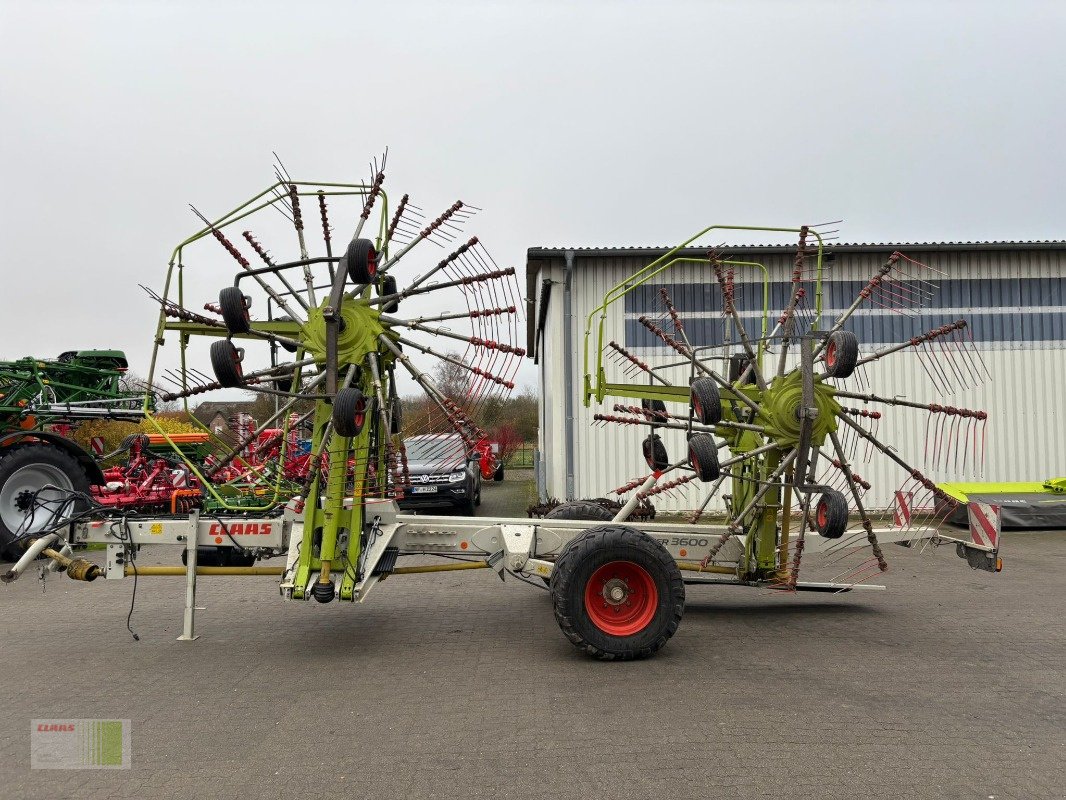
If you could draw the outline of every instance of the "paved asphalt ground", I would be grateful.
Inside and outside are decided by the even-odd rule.
[[[54,577],[44,597],[32,576],[0,589],[0,702],[0,798],[11,798],[600,798],[1049,798],[1066,796],[1066,533],[1006,534],[1002,575],[971,571],[948,547],[931,556],[890,547],[889,591],[837,596],[785,595],[731,587],[689,587],[687,610],[678,633],[656,659],[608,665],[583,658],[558,631],[546,592],[481,571],[389,579],[361,606],[284,603],[271,578],[201,580],[198,642],[178,643],[184,583],[176,577],[141,580],[133,622],[139,643],[124,630],[133,581],[80,584]],[[98,717],[132,720],[132,769],[125,771],[46,771],[29,769],[30,719]],[[485,514],[512,513],[527,503],[525,483],[485,484]],[[177,550],[159,548],[159,562],[175,563]]]

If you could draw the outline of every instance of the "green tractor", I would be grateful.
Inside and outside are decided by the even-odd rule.
[[[103,483],[103,474],[95,457],[67,436],[75,423],[89,419],[138,420],[144,416],[145,392],[127,390],[121,381],[129,366],[123,351],[114,350],[66,351],[53,361],[29,357],[0,363],[0,555],[16,556],[21,550],[21,542],[39,531],[69,517],[86,506],[90,485]]]

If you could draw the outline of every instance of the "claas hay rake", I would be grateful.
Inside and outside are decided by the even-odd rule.
[[[847,428],[879,450],[884,446],[840,403],[847,395],[836,385],[864,362],[843,317],[821,334],[806,299],[821,297],[821,247],[809,269],[808,228],[800,233],[792,298],[772,329],[766,300],[758,332],[747,331],[736,308],[732,270],[745,267],[712,250],[700,263],[719,289],[737,353],[692,343],[668,294],[661,295],[665,317],[641,322],[679,354],[681,367],[649,367],[622,346],[602,341],[603,323],[614,301],[680,261],[671,254],[614,289],[589,318],[586,365],[596,317],[601,321],[594,368],[586,369],[586,399],[620,401],[604,422],[648,426],[643,452],[652,471],[622,489],[622,503],[563,503],[538,520],[399,515],[395,500],[412,486],[403,437],[433,433],[442,465],[461,470],[478,457],[480,405],[511,388],[523,351],[518,345],[521,304],[512,269],[497,265],[478,238],[460,239],[462,227],[476,210],[459,200],[428,221],[406,194],[394,204],[384,190],[384,159],[361,185],[293,181],[281,166],[274,184],[231,212],[212,220],[175,249],[158,301],[161,311],[150,378],[176,384],[162,399],[181,400],[215,390],[262,392],[276,398],[276,413],[262,427],[277,426],[277,460],[284,463],[293,425],[310,425],[311,450],[295,491],[281,470],[265,471],[241,489],[215,481],[252,443],[242,439],[209,465],[187,464],[209,501],[185,514],[115,517],[94,506],[60,530],[38,537],[4,580],[14,580],[41,552],[49,558],[45,572],[63,569],[74,578],[183,575],[187,585],[183,639],[195,638],[196,578],[214,574],[276,574],[287,600],[360,601],[385,577],[431,571],[485,568],[550,591],[559,626],[573,643],[595,658],[624,659],[652,655],[675,633],[683,612],[686,583],[728,583],[806,591],[849,591],[886,564],[840,432]],[[717,487],[732,481],[728,525],[700,525],[701,519],[625,524],[652,496],[695,482]],[[800,580],[802,552],[836,541],[850,558],[857,548],[848,527],[849,501],[869,555],[837,581]],[[258,559],[283,558],[284,566],[201,566],[197,561],[205,546],[232,550]],[[137,551],[148,543],[181,544],[185,566],[137,566]],[[903,261],[895,256],[856,304],[902,290]],[[688,433],[688,455],[672,461],[657,432],[680,427]],[[401,394],[417,388],[428,400],[419,419],[402,420]],[[463,372],[460,393],[437,384],[431,364],[442,362]],[[70,548],[84,541],[108,546],[103,566],[75,558]],[[842,477],[851,499],[818,474],[828,462]],[[799,531],[789,531],[791,494],[799,499]],[[609,375],[611,354],[620,358],[622,377]],[[273,254],[285,241],[294,248],[288,261]],[[435,245],[439,252],[420,264],[417,257]],[[800,365],[785,369],[796,351]],[[210,375],[192,364],[210,363]],[[867,405],[883,398],[853,398]]]

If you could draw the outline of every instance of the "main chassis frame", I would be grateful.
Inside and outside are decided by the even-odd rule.
[[[236,517],[205,516],[197,509],[182,517],[117,517],[72,525],[65,540],[56,533],[38,539],[5,577],[10,580],[25,571],[45,548],[57,549],[69,558],[73,545],[106,544],[103,577],[112,580],[128,577],[185,576],[186,594],[182,640],[196,640],[196,590],[198,577],[281,575],[280,592],[285,599],[311,599],[310,591],[295,591],[299,550],[304,537],[301,517],[289,503],[280,515]],[[494,569],[503,581],[506,575],[535,584],[550,580],[555,559],[573,539],[596,524],[583,520],[402,515],[393,501],[383,501],[368,508],[371,532],[358,565],[352,601],[363,602],[373,587],[391,575],[487,568]],[[607,524],[628,524],[662,544],[677,562],[686,583],[770,587],[773,581],[741,578],[746,550],[746,536],[736,536],[714,556],[714,563],[701,566],[724,527],[676,522],[645,522],[635,525],[621,521]],[[219,567],[197,566],[197,552],[200,547],[238,548],[285,557],[285,566]],[[185,566],[151,566],[138,564],[136,553],[146,545],[182,546],[185,550]],[[798,591],[844,592],[854,589],[883,590],[880,585],[797,581]],[[398,557],[437,556],[447,559],[443,564],[396,566]],[[52,559],[41,574],[60,570],[59,562]],[[828,545],[818,537],[812,537],[813,551]],[[947,536],[942,541],[963,542]]]

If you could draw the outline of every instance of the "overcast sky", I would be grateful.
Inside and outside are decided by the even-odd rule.
[[[789,225],[843,218],[845,241],[1063,238],[1066,2],[734,2],[338,3],[114,2],[0,2],[0,127],[5,179],[0,201],[1,357],[52,356],[70,348],[123,347],[139,370],[147,363],[156,311],[136,284],[160,285],[171,247],[197,227],[187,204],[218,214],[273,181],[271,151],[277,151],[296,178],[347,181],[363,179],[368,158],[390,147],[387,187],[434,213],[458,198],[486,209],[471,225],[501,263],[524,269],[525,248],[534,245],[671,244],[712,222]]]

